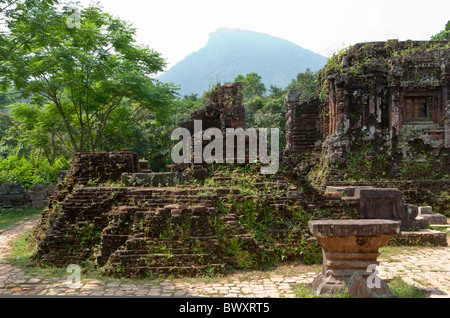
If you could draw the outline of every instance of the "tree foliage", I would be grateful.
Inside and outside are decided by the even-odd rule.
[[[47,38],[44,31],[48,25],[53,23],[52,17],[48,15],[49,9],[58,3],[58,0],[0,0],[0,87],[5,88],[10,82],[4,77],[4,73],[8,70],[8,62],[12,59],[15,54],[21,54],[17,51],[25,49],[34,44],[44,45]],[[12,27],[21,32],[11,33]]]
[[[191,113],[204,107],[211,91],[207,91],[201,96],[193,94],[176,99],[176,87],[170,84],[162,84],[153,77],[165,68],[165,62],[161,55],[148,47],[137,45],[135,41],[135,30],[127,22],[109,15],[94,5],[80,9],[79,23],[69,23],[74,10],[66,10],[73,4],[69,2],[54,0],[0,0],[0,18],[6,27],[0,33],[0,84],[3,91],[0,95],[0,182],[19,182],[28,187],[35,183],[56,183],[58,170],[65,169],[74,152],[85,151],[110,151],[127,148],[138,153],[140,157],[149,160],[150,168],[155,171],[164,171],[166,165],[171,163],[171,150],[174,144],[170,137],[179,122],[189,121]],[[308,70],[297,76],[287,88],[271,87],[267,90],[260,75],[253,73],[236,76],[235,81],[242,82],[248,128],[280,128],[280,147],[284,147],[285,115],[284,98],[287,89],[301,89],[304,100],[314,93],[315,74]]]
[[[432,40],[438,41],[436,40],[450,41],[450,19],[446,24],[445,29],[440,32],[437,34],[431,37],[431,41]]]
[[[45,46],[39,41],[28,44],[16,50],[15,54],[9,58],[5,75],[24,96],[37,96],[41,98],[39,105],[45,105],[54,110],[54,114],[64,127],[67,140],[66,145],[72,153],[82,151],[98,151],[104,149],[106,141],[110,135],[125,129],[128,122],[114,120],[127,112],[152,112],[158,119],[162,120],[167,117],[174,94],[174,88],[167,84],[163,84],[152,78],[153,74],[163,70],[165,63],[160,54],[147,47],[135,44],[135,31],[128,23],[103,12],[94,5],[80,10],[80,26],[70,28],[67,22],[71,11],[59,13],[52,7],[42,9],[51,19],[53,23],[42,25],[40,36],[45,39]],[[31,27],[32,21],[17,19],[9,24],[11,34],[16,37],[23,37],[25,32]]]
[[[245,76],[241,75],[239,75],[234,79],[234,83],[239,82],[243,83],[243,96],[245,101],[258,96],[263,96],[266,91],[265,85],[262,82],[262,77],[256,73],[252,72],[254,73],[249,73]]]
[[[291,83],[287,88],[289,90],[300,90],[300,96],[298,100],[303,101],[307,100],[315,95],[315,93],[317,82],[317,73],[313,72],[308,68],[302,73],[298,73],[297,78],[293,79]]]

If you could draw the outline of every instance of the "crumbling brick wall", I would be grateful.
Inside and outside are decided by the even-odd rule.
[[[217,193],[204,193],[203,189],[188,190],[164,188],[96,187],[82,187],[76,189],[59,205],[59,209],[48,211],[48,228],[40,239],[39,247],[34,257],[35,261],[40,264],[62,267],[75,263],[81,263],[87,260],[95,261],[107,275],[126,277],[141,277],[149,275],[167,274],[189,276],[206,273],[210,271],[221,272],[230,268],[240,268],[226,247],[228,240],[235,239],[252,255],[261,255],[261,248],[247,232],[239,233],[229,228],[227,218],[217,210],[219,195],[225,196],[233,194],[233,190],[224,190]]]
[[[379,174],[373,177],[396,178],[401,173],[404,177],[442,179],[450,167],[449,129],[450,57],[450,49],[447,42],[441,41],[393,41],[356,44],[343,53],[333,56],[327,66],[319,73],[317,96],[321,100],[318,109],[318,125],[322,141],[322,151],[319,160],[322,170],[339,180],[351,173],[347,168],[350,161],[359,156],[368,166],[361,165],[360,169]],[[407,166],[427,167],[426,162],[432,163],[427,169],[419,168],[415,171],[407,172]]]
[[[139,172],[139,159],[137,153],[124,150],[123,151],[90,153],[76,153],[74,156],[70,165],[70,169],[66,178],[67,183],[71,184],[76,183],[86,185],[90,182],[101,183],[108,181],[116,182],[116,181],[120,180],[122,173],[132,173]]]
[[[446,142],[449,132],[447,128],[448,97],[450,90],[450,49],[446,47],[447,43],[435,42],[389,41],[358,44],[351,47],[348,52],[336,60],[337,66],[325,68],[321,74],[318,90],[323,92],[326,97],[325,106],[321,112],[321,131],[324,139],[334,135],[346,135],[352,131],[363,130],[368,136],[380,135],[395,148],[404,126],[421,128],[422,139],[435,148],[447,147]]]
[[[286,118],[286,150],[291,154],[304,152],[312,149],[320,138],[319,131],[319,122],[318,118],[319,112],[319,102],[318,98],[313,98],[307,101],[301,102],[299,100],[300,90],[289,90],[285,98]]]
[[[227,83],[222,86],[217,86],[210,94],[208,104],[202,109],[191,114],[191,121],[179,124],[180,127],[186,128],[191,132],[191,136],[194,132],[194,120],[202,120],[204,130],[211,128],[217,128],[225,132],[226,128],[241,128],[245,129],[246,120],[244,107],[242,103],[243,99],[242,87],[242,83],[238,82],[239,83]]]

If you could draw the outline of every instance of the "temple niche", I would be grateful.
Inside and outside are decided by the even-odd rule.
[[[299,152],[304,151],[293,138],[299,130],[305,131],[303,123],[292,118],[299,118],[301,110],[316,108],[317,116],[310,114],[308,126],[311,131],[308,135],[313,136],[312,129],[315,125],[318,142],[308,148],[321,151],[321,157],[329,165],[335,167],[341,165],[341,171],[351,155],[370,144],[375,155],[382,153],[388,154],[394,166],[398,162],[404,160],[426,160],[425,156],[439,158],[436,163],[448,168],[450,144],[450,102],[448,98],[450,91],[450,49],[447,41],[403,41],[392,40],[384,42],[376,42],[356,44],[341,54],[333,56],[327,65],[319,74],[316,98],[305,102],[286,102],[287,112],[292,115],[287,130],[287,151]]]

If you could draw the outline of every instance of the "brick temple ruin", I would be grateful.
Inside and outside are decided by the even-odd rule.
[[[349,152],[362,143],[372,142],[383,151],[389,150],[395,158],[407,157],[423,151],[438,159],[444,175],[449,167],[450,129],[450,101],[448,97],[450,90],[450,71],[448,42],[439,42],[390,41],[358,44],[351,47],[345,55],[335,57],[335,65],[324,68],[320,73],[317,97],[305,102],[298,103],[299,91],[289,91],[287,98],[287,150],[294,153],[302,152],[313,149],[317,140],[323,148],[323,157],[329,165],[334,165],[344,163]]]
[[[402,232],[393,243],[447,245],[446,233],[428,229],[430,224],[445,223],[449,212],[450,104],[448,97],[450,92],[450,49],[439,47],[440,42],[388,42],[356,44],[321,72],[316,98],[299,102],[300,91],[288,91],[286,98],[286,149],[280,154],[282,167],[276,175],[264,176],[250,164],[223,165],[219,167],[205,164],[184,163],[168,165],[168,172],[150,173],[147,161],[138,158],[137,154],[126,150],[109,153],[79,153],[74,156],[67,174],[52,197],[33,236],[40,242],[34,258],[36,263],[60,267],[89,260],[101,268],[107,276],[138,277],[153,275],[192,275],[225,272],[231,269],[256,268],[286,260],[310,261],[305,255],[320,255],[316,240],[308,229],[308,220],[386,219],[400,222]],[[193,120],[202,120],[205,128],[245,128],[245,109],[242,102],[242,84],[236,83],[217,87],[205,108],[192,114],[191,121],[179,125],[193,131]],[[351,179],[348,167],[352,154],[368,144],[390,160],[382,165],[386,170],[373,170],[373,178],[362,180]],[[395,163],[407,159],[412,163],[433,160],[432,170],[439,178],[418,180],[401,177]],[[371,154],[365,160],[379,160]]]

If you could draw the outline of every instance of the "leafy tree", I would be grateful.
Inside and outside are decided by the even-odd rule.
[[[12,91],[13,90],[11,90],[4,92],[5,93],[0,92],[0,111],[2,111],[6,112],[7,110],[7,106],[13,104],[19,97],[20,99],[20,94],[17,93]]]
[[[284,97],[286,93],[286,90],[283,89],[273,85],[270,85],[269,91],[270,93],[270,97],[277,98]]]
[[[72,27],[68,23],[68,19],[72,13],[70,11],[59,14],[54,5],[42,10],[52,22],[43,26],[42,30],[38,28],[40,38],[45,39],[45,45],[40,41],[29,43],[17,49],[9,62],[6,76],[24,96],[38,96],[42,98],[41,105],[47,105],[47,111],[52,111],[53,122],[61,122],[67,140],[63,143],[71,153],[82,151],[97,151],[105,149],[109,136],[120,133],[125,130],[129,122],[120,118],[128,112],[150,112],[161,121],[170,115],[170,106],[175,94],[173,86],[161,83],[152,78],[153,74],[163,70],[165,63],[160,54],[147,47],[135,44],[135,30],[128,23],[101,11],[98,7],[92,6],[80,10],[80,25]],[[24,38],[27,32],[33,25],[33,21],[20,19],[12,14],[9,26],[12,37]],[[138,117],[128,116],[129,119]]]
[[[436,40],[434,41],[441,40],[446,41],[444,40],[450,41],[450,19],[446,24],[445,29],[443,30],[437,34],[431,37],[431,40]]]
[[[0,141],[6,134],[6,132],[13,124],[12,120],[9,115],[1,111],[0,112]]]
[[[64,158],[59,158],[52,166],[47,159],[41,157],[37,154],[33,153],[31,157],[27,158],[14,154],[11,155],[4,159],[0,158],[0,184],[5,183],[20,182],[27,190],[34,184],[44,184],[48,185],[57,183],[58,177],[59,170],[67,169],[68,163]]]
[[[249,73],[245,76],[241,75],[239,75],[234,79],[234,83],[238,82],[242,82],[243,88],[243,93],[244,101],[246,101],[254,97],[261,96],[259,97],[263,96],[266,91],[265,85],[261,82],[262,77],[258,75],[259,74],[252,72],[254,73]]]
[[[67,140],[64,127],[60,121],[53,120],[58,117],[58,109],[51,103],[40,106],[36,100],[32,104],[20,103],[16,103],[10,106],[10,110],[9,114],[13,123],[7,131],[4,139],[0,143],[3,150],[3,155],[15,154],[24,157],[30,157],[33,152],[42,157],[47,159],[50,165],[53,165],[58,158],[67,157],[69,145],[66,144]]]
[[[253,116],[254,118],[254,127],[263,128],[279,128],[280,132],[280,149],[285,147],[285,138],[283,137],[285,132],[286,113],[284,105],[284,96],[278,98],[268,97],[265,101],[263,107],[256,111]]]
[[[244,106],[246,113],[246,125],[249,127],[256,127],[257,123],[255,119],[255,114],[259,111],[264,108],[266,102],[264,98],[259,96],[256,96],[244,102]]]
[[[195,93],[189,95],[185,95],[183,99],[185,100],[196,101],[198,100],[198,98],[197,94],[193,94]]]
[[[59,2],[56,0],[0,0],[0,82],[4,89],[8,83],[3,76],[3,74],[7,68],[7,63],[18,50],[26,48],[30,45],[39,43],[44,46],[47,37],[43,31],[47,25],[52,24],[52,20],[48,13],[49,8]],[[11,33],[9,29],[20,26],[21,33]]]
[[[291,83],[287,88],[289,90],[294,90],[296,89],[301,91],[300,96],[300,101],[304,101],[314,96],[315,94],[317,79],[317,74],[313,72],[308,68],[307,68],[304,73],[298,73],[296,79],[293,79]]]
[[[158,121],[155,117],[150,115],[134,123],[128,136],[125,136],[128,148],[138,153],[143,158],[149,160],[150,168],[154,171],[166,171],[166,165],[172,163],[171,156],[171,150],[174,144],[171,138],[172,131],[177,128],[179,123],[190,120],[191,113],[204,107],[203,99],[197,99],[196,101],[183,99],[174,101],[171,118],[163,123]]]

